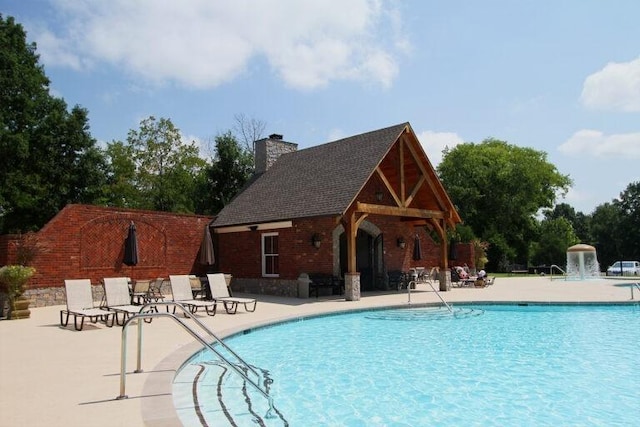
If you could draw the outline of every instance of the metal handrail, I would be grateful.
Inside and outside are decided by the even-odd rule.
[[[555,268],[558,270],[565,276],[565,281],[566,279],[566,273],[562,268],[557,265],[554,264],[550,266],[550,280],[553,280],[553,269]]]
[[[631,295],[631,300],[634,300],[634,288],[637,288],[640,293],[640,283],[630,283]]]
[[[449,312],[453,313],[453,309],[452,308],[442,297],[436,289],[435,289],[430,281],[426,281],[428,282],[419,282],[422,283],[427,283],[449,311]],[[411,286],[412,284],[416,285],[418,281],[410,281],[407,286],[408,294],[408,303],[410,306],[411,302]]]
[[[256,376],[260,377],[256,370],[247,363],[220,339],[187,309],[182,304],[172,301],[162,301],[158,302],[147,303],[141,308],[141,312],[130,317],[124,322],[122,331],[121,352],[120,394],[116,399],[125,399],[129,397],[125,394],[126,380],[127,329],[131,321],[138,320],[138,331],[137,366],[136,373],[142,372],[141,365],[142,335],[142,330],[143,320],[149,318],[167,317],[173,319],[198,341],[203,345],[214,353],[228,366],[238,374],[268,400],[269,408],[264,418],[275,418],[273,399],[269,394],[267,390],[263,390],[258,384],[251,379],[239,368],[218,351],[190,327],[174,314],[168,311],[168,306],[173,306],[181,309],[186,317],[190,318],[217,342],[234,356],[244,367],[253,372]],[[146,308],[150,309],[159,306],[167,306],[167,312],[153,311],[143,312]]]

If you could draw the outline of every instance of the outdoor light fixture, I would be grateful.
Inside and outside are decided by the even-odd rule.
[[[256,231],[258,228],[258,226],[256,225],[251,225],[253,226],[249,226],[249,229],[252,231]]]
[[[397,245],[402,249],[404,249],[406,247],[406,243],[403,237],[399,237],[397,240]]]
[[[319,248],[321,244],[321,240],[320,235],[316,233],[312,237],[312,242],[313,246],[317,249]]]
[[[376,190],[375,196],[377,201],[382,201],[384,195],[382,191],[378,190],[377,192]]]

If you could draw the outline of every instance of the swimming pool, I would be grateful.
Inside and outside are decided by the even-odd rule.
[[[589,306],[549,305],[464,305],[465,315],[453,316],[428,308],[360,312],[312,318],[257,330],[229,338],[225,342],[254,366],[267,372],[274,381],[269,388],[280,416],[273,419],[263,418],[268,408],[266,399],[245,386],[239,376],[231,372],[209,352],[198,353],[178,374],[174,382],[174,403],[181,421],[187,426],[258,425],[321,426],[475,426],[536,425],[626,426],[638,423],[639,374],[640,308],[636,305]]]

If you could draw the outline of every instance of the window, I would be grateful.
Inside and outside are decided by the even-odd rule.
[[[279,277],[279,265],[278,242],[278,233],[266,233],[262,235],[262,273],[263,277]]]

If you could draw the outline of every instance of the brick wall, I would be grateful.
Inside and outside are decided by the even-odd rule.
[[[335,217],[317,217],[293,220],[291,228],[249,230],[230,233],[215,233],[216,246],[223,249],[216,251],[218,268],[226,273],[231,273],[234,279],[232,287],[235,291],[288,296],[297,296],[297,278],[302,273],[336,273],[335,252],[339,253],[339,239],[334,239],[334,231],[341,226],[335,224]],[[394,217],[371,215],[366,219],[383,233],[384,256],[386,271],[407,270],[413,267],[422,267],[429,268],[440,265],[440,245],[433,240],[424,227],[415,227]],[[262,278],[261,243],[261,236],[266,233],[278,233],[280,274],[278,278]],[[457,244],[457,261],[450,261],[450,265],[467,263],[472,268],[472,246],[467,244]],[[416,234],[420,241],[422,256],[420,260],[413,260],[413,252]],[[315,248],[312,244],[312,237],[316,233],[321,239],[320,248]],[[399,236],[406,241],[405,249],[400,248],[397,243]]]
[[[205,227],[211,221],[212,217],[83,205],[68,205],[36,234],[38,243],[36,255],[31,263],[36,269],[36,274],[29,282],[26,294],[35,306],[64,303],[64,293],[60,291],[65,279],[88,278],[96,285],[104,277],[126,276],[134,279],[149,279],[157,277],[166,277],[170,274],[205,274],[208,267],[201,265],[197,259]],[[139,261],[137,265],[132,267],[123,264],[124,243],[131,221],[136,225]],[[18,236],[0,236],[0,264],[9,264],[15,261],[15,249]]]

